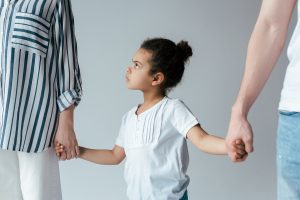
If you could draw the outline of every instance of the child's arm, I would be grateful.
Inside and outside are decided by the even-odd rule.
[[[104,150],[106,149],[101,150],[95,149],[91,149],[83,147],[79,147],[80,155],[79,153],[79,158],[92,162],[99,164],[106,165],[116,165],[122,162],[125,158],[126,157],[125,152],[123,148],[117,145],[116,144],[112,150]],[[56,152],[57,154],[62,152],[65,150],[64,149],[63,145],[59,144],[57,144],[56,147]]]
[[[196,125],[188,131],[187,136],[187,137],[192,143],[194,145],[199,149],[204,152],[212,154],[222,155],[227,154],[227,151],[224,139],[216,136],[210,135],[201,128],[200,125]],[[236,156],[241,156],[245,154],[244,145],[239,142],[241,141],[237,141],[233,146],[238,155]]]
[[[106,165],[116,165],[121,163],[125,158],[126,157],[125,152],[123,148],[117,145],[116,144],[112,150],[103,150],[89,149],[84,147],[80,147],[80,152],[79,157],[85,160],[99,164]]]

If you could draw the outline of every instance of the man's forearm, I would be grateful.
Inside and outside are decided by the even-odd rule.
[[[278,0],[264,0],[262,4],[261,11],[249,42],[244,75],[239,93],[236,101],[233,107],[233,111],[239,114],[246,116],[249,110],[260,93],[269,77],[279,57],[284,46],[289,25],[293,10],[297,0],[288,0],[284,1]]]
[[[246,62],[245,70],[244,75],[239,93],[236,101],[233,107],[233,111],[237,112],[245,116],[262,90],[272,71],[280,55],[283,48],[286,35],[286,30],[272,25],[270,25],[265,22],[258,22],[254,30],[249,43]]]

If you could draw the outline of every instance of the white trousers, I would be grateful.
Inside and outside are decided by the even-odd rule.
[[[40,153],[29,153],[10,151],[4,150],[0,150],[0,200],[61,200],[62,198],[60,181],[58,161],[53,148],[52,148]]]

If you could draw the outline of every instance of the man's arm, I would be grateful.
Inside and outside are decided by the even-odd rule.
[[[253,135],[251,126],[246,118],[251,107],[263,88],[271,73],[280,55],[285,43],[288,27],[296,1],[297,0],[263,0],[260,13],[254,29],[249,42],[244,75],[238,96],[232,108],[231,120],[229,126],[226,142],[230,157],[234,161],[243,161],[245,158],[237,160],[236,157],[230,147],[233,141],[239,139],[243,140],[246,146],[246,151],[249,153],[253,151]]]

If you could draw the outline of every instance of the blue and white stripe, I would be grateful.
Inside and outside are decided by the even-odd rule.
[[[73,104],[78,105],[81,98],[82,92],[80,71],[77,58],[77,47],[74,30],[74,22],[70,0],[0,0],[0,53],[1,58],[0,71],[0,148],[16,151],[31,152],[39,152],[43,151],[52,145],[57,128],[59,113],[63,111]]]
[[[25,49],[30,48],[31,48],[31,50],[37,53],[41,53],[41,55],[45,57],[46,56],[49,42],[49,35],[50,23],[38,16],[26,13],[22,13],[20,12],[16,14],[15,25],[13,30],[12,41],[12,46],[17,47],[22,47],[22,45]]]

